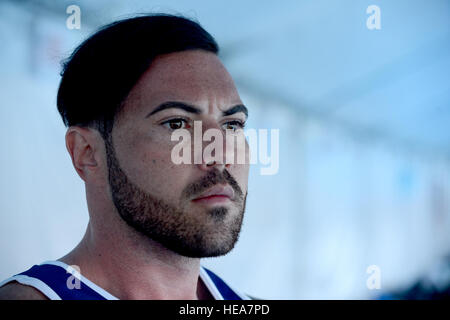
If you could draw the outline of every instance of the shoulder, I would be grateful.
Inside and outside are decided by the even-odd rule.
[[[38,290],[30,286],[21,284],[15,281],[3,285],[5,286],[0,287],[0,300],[48,300],[48,298]]]

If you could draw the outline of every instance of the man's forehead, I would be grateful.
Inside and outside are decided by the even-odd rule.
[[[223,65],[215,54],[204,51],[197,50],[195,51],[186,51],[173,53],[157,57],[149,68],[142,76],[130,94],[129,99],[138,98],[140,103],[149,104],[154,106],[167,100],[178,101],[184,101],[189,103],[198,104],[209,103],[213,100],[218,106],[241,103],[240,98],[235,87],[233,80]]]
[[[222,63],[216,54],[207,51],[201,50],[186,50],[184,51],[176,52],[160,55],[153,60],[151,68],[149,70],[157,68],[162,69],[169,69],[173,71],[177,71],[194,72],[199,68],[214,68],[217,70],[221,69],[225,69]]]

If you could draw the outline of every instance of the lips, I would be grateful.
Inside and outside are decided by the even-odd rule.
[[[234,198],[234,190],[228,185],[224,186],[222,185],[218,185],[209,189],[193,200],[194,201],[198,201],[210,199],[219,199],[223,198],[224,199],[229,198],[227,199],[233,200]]]

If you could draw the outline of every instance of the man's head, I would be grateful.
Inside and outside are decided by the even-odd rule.
[[[196,23],[184,18],[165,15],[139,17],[117,22],[105,27],[80,45],[65,64],[58,94],[58,109],[69,129],[65,139],[77,172],[96,194],[104,192],[123,220],[133,228],[169,249],[182,255],[193,257],[219,256],[232,250],[240,232],[247,194],[248,164],[223,164],[205,160],[198,164],[175,164],[171,157],[173,148],[179,142],[170,140],[174,130],[184,128],[193,135],[194,121],[201,121],[203,132],[209,129],[240,129],[246,118],[242,104],[232,79],[218,58],[218,47],[213,38]],[[95,201],[96,195],[87,196]]]

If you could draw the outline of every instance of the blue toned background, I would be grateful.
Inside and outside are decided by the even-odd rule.
[[[251,169],[247,210],[241,237],[234,251],[224,257],[204,260],[204,264],[223,276],[232,286],[257,297],[272,299],[371,299],[387,293],[409,288],[420,279],[435,291],[450,283],[450,270],[443,260],[450,252],[450,2],[444,0],[422,1],[400,0],[286,1],[0,1],[0,90],[1,104],[0,149],[0,279],[6,278],[44,260],[57,259],[74,247],[82,237],[88,218],[83,184],[73,168],[64,143],[65,129],[56,109],[56,95],[60,70],[59,61],[68,56],[79,43],[100,26],[133,13],[162,11],[182,14],[196,19],[215,36],[222,48],[221,57],[234,78],[244,102],[250,110],[249,128],[280,129],[280,165],[277,175],[261,176],[258,164]],[[68,30],[66,8],[73,3],[81,8],[81,29]],[[374,4],[381,9],[381,30],[368,30],[366,7]],[[369,265],[379,266],[381,288],[370,290],[367,286]]]

